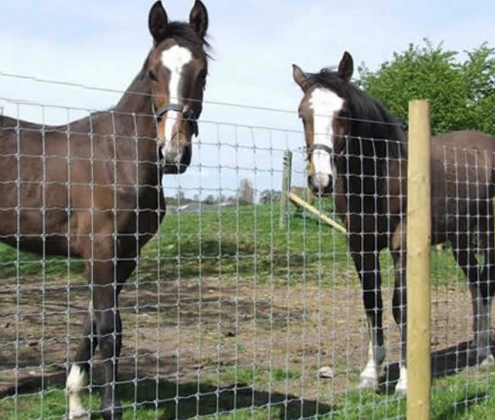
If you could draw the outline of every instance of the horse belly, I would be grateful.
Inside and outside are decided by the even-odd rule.
[[[40,209],[23,209],[19,211],[13,209],[3,213],[4,220],[8,220],[12,223],[6,229],[6,224],[2,223],[2,228],[0,240],[9,245],[24,251],[49,255],[67,255],[68,234],[67,236],[68,216],[66,210]]]
[[[28,181],[24,180],[19,183],[13,182],[6,182],[0,185],[0,238],[2,242],[29,252],[66,255],[67,249],[67,228],[70,215],[67,204],[67,190],[43,181]]]

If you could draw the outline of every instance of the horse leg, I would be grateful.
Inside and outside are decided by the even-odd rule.
[[[487,244],[487,250],[485,254],[485,268],[481,270],[473,248],[471,243],[469,234],[457,232],[451,239],[453,254],[458,264],[463,271],[467,279],[472,300],[473,316],[473,328],[474,338],[473,342],[476,352],[476,358],[477,362],[490,361],[491,352],[490,347],[490,339],[491,303],[494,292],[493,278],[494,270],[494,265],[493,245]]]
[[[395,277],[395,283],[392,302],[392,311],[394,319],[400,331],[400,370],[399,379],[395,391],[396,396],[405,396],[407,393],[407,332],[407,298],[406,275],[406,264],[407,258],[405,249],[391,250],[394,265]]]
[[[478,282],[469,285],[472,299],[473,317],[474,344],[477,356],[477,361],[486,364],[491,364],[495,363],[495,359],[491,351],[491,310],[493,297],[495,293],[495,251],[494,246],[495,236],[493,230],[494,223],[493,212],[493,208],[490,202],[490,212],[483,230],[480,234],[479,244],[484,254],[484,266]]]
[[[94,285],[94,314],[99,343],[100,352],[104,369],[104,383],[102,391],[102,395],[101,414],[104,419],[122,419],[122,409],[117,390],[118,361],[120,354],[122,342],[122,328],[118,300],[118,291],[116,283],[103,285]]]
[[[81,397],[81,393],[86,384],[90,361],[97,346],[99,346],[103,364],[105,381],[102,394],[101,414],[105,420],[118,420],[122,418],[122,409],[116,388],[118,368],[118,359],[120,355],[122,340],[121,334],[122,329],[118,303],[118,296],[120,292],[122,283],[128,278],[134,269],[136,263],[134,259],[118,260],[116,264],[109,258],[87,263],[88,278],[92,289],[92,299],[88,314],[85,319],[83,335],[76,353],[75,359],[67,379],[66,385],[69,396],[69,419],[85,420],[89,418],[88,412],[84,410]]]
[[[117,388],[118,380],[118,364],[122,343],[122,326],[119,308],[118,297],[123,284],[131,274],[136,265],[136,260],[129,258],[124,260],[119,259],[116,263],[110,260],[95,263],[95,278],[99,283],[94,285],[94,295],[93,299],[95,323],[97,328],[99,348],[104,368],[104,383],[102,394],[101,415],[106,420],[122,420],[122,407]]]
[[[373,250],[367,251],[351,251],[351,255],[362,284],[363,294],[363,301],[368,323],[370,339],[368,351],[368,361],[360,376],[359,388],[370,388],[377,389],[379,382],[379,375],[385,356],[384,340],[382,324],[383,304],[381,289],[381,279],[378,252]],[[357,239],[360,243],[361,238]]]
[[[481,284],[473,285],[469,286],[472,298],[473,316],[473,324],[474,338],[473,342],[476,352],[476,359],[478,363],[485,364],[491,364],[495,363],[495,359],[492,354],[491,349],[491,306],[493,295],[493,284],[489,285],[483,280]]]
[[[97,345],[97,339],[93,332],[95,332],[91,309],[90,307],[88,313],[85,318],[83,330],[83,335],[78,347],[75,358],[66,381],[66,387],[69,399],[69,407],[68,420],[84,420],[89,419],[88,413],[86,412],[82,403],[81,394],[84,388],[87,384],[87,380],[89,369],[89,363],[93,355]]]

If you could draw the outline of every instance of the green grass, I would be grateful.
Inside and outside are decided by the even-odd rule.
[[[246,206],[237,208],[226,208],[217,213],[173,215],[164,221],[159,248],[157,240],[150,244],[147,255],[161,255],[162,261],[173,260],[180,260],[180,276],[187,277],[205,276],[232,275],[255,275],[258,280],[295,274],[303,274],[308,277],[315,276],[318,272],[330,267],[338,267],[347,260],[345,249],[345,237],[319,225],[313,218],[305,217],[291,218],[289,228],[285,232],[278,228],[279,213],[277,209],[269,206]]]
[[[283,231],[278,228],[279,213],[278,206],[244,206],[236,208],[223,208],[218,212],[169,214],[165,219],[157,236],[144,248],[141,258],[142,272],[147,271],[147,279],[156,280],[157,266],[165,276],[179,276],[183,278],[194,278],[199,276],[238,275],[254,275],[261,279],[286,276],[290,274],[304,274],[308,279],[329,269],[339,269],[347,266],[345,237],[321,224],[313,217],[305,213],[295,215],[291,217],[288,229]],[[44,258],[33,254],[18,252],[14,249],[0,244],[0,276],[33,276],[38,275],[67,277],[68,273],[75,278],[83,276],[84,266],[80,260],[73,258],[56,257]]]
[[[136,387],[129,385],[123,386],[124,420],[137,419],[142,420],[157,419],[192,418],[199,416],[204,419],[215,418],[223,420],[284,418],[289,419],[314,418],[344,420],[373,419],[389,419],[406,418],[406,400],[386,393],[377,393],[370,391],[348,390],[337,395],[332,403],[328,403],[326,395],[321,395],[319,401],[309,400],[302,400],[296,396],[265,392],[246,384],[243,380],[251,382],[259,372],[237,372],[237,380],[228,387],[218,388],[214,384],[202,383],[187,383],[178,387],[173,383],[162,382],[158,384],[150,380],[142,382]],[[461,374],[436,380],[433,385],[431,416],[431,420],[491,420],[495,411],[495,370],[474,368]],[[16,398],[8,397],[0,401],[0,412],[3,413],[2,419],[30,420],[38,418],[43,412],[43,419],[62,419],[66,411],[66,396],[64,391],[56,388],[48,388],[43,393],[27,395],[20,394]],[[95,393],[90,396],[85,394],[85,405],[97,413],[100,403],[99,394]],[[157,407],[151,402],[160,400]]]
[[[287,229],[279,229],[279,210],[277,206],[259,205],[234,208],[223,208],[219,213],[181,214],[167,216],[162,226],[159,239],[155,239],[146,247],[142,259],[153,264],[159,260],[163,271],[166,275],[184,278],[195,278],[201,276],[243,277],[260,281],[301,276],[306,281],[314,281],[323,286],[344,287],[359,281],[348,255],[345,235],[329,227],[314,216],[306,212],[292,212]],[[432,283],[437,286],[451,285],[453,281],[463,283],[462,275],[449,251],[431,253]],[[385,284],[393,284],[393,265],[387,250],[381,253],[381,266]],[[325,212],[331,213],[331,208],[315,204]],[[147,272],[152,281],[158,275],[152,271]]]
[[[38,255],[24,252],[19,252],[15,249],[4,244],[0,244],[0,275],[3,277],[10,277],[18,275],[23,276],[38,276],[43,273],[46,276],[66,276],[68,273],[80,275],[84,272],[84,262],[78,259],[63,257],[42,257]]]
[[[221,208],[219,212],[169,214],[165,219],[157,236],[143,249],[139,279],[153,281],[159,277],[188,279],[203,276],[243,277],[260,281],[300,276],[306,281],[317,281],[322,285],[334,287],[347,287],[349,283],[357,281],[352,263],[347,256],[346,236],[332,229],[307,212],[292,212],[287,229],[279,229],[279,206],[259,205],[227,208]],[[84,279],[84,263],[76,258],[53,257],[43,258],[37,255],[21,252],[0,243],[0,275],[4,277],[21,276],[70,277],[75,281]],[[449,252],[434,252],[431,259],[433,285],[444,285],[463,277]],[[392,263],[387,251],[381,254],[381,266],[385,282],[392,282]],[[315,204],[327,213],[331,212],[331,206],[324,202]]]

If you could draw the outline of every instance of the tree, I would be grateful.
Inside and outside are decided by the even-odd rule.
[[[226,202],[232,205],[236,205],[237,203],[237,197],[233,195],[226,197]]]
[[[467,52],[469,59],[463,64],[463,71],[468,82],[468,117],[472,121],[472,126],[482,131],[495,135],[495,49],[489,47],[485,42],[481,47],[471,52]]]
[[[249,205],[254,204],[254,190],[251,181],[250,181],[246,179],[241,179],[240,184],[238,191],[238,201],[240,205]]]
[[[221,203],[226,202],[227,199],[225,195],[220,192],[216,200],[217,202],[221,204]]]
[[[411,99],[431,99],[431,111],[432,133],[438,133],[464,129],[478,129],[495,135],[495,50],[484,43],[479,48],[467,53],[467,59],[463,62],[458,61],[458,52],[444,49],[442,45],[434,46],[426,38],[422,46],[409,45],[408,49],[400,53],[394,53],[392,60],[383,63],[376,72],[372,72],[363,64],[358,68],[360,79],[357,83],[371,96],[389,109],[393,115],[406,121],[408,117],[408,104]]]
[[[263,204],[269,204],[278,203],[280,200],[281,196],[281,192],[279,191],[267,189],[267,190],[262,191],[260,195],[260,203]]]
[[[208,194],[204,200],[203,201],[204,204],[213,204],[217,201],[216,200],[213,194]]]
[[[177,202],[180,204],[184,202],[185,198],[185,194],[181,186],[179,186],[177,190],[176,197]]]

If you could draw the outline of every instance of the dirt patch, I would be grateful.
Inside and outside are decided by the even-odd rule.
[[[242,383],[259,390],[310,399],[323,395],[331,402],[331,396],[356,387],[359,371],[366,363],[368,335],[358,285],[348,290],[333,290],[293,279],[259,283],[256,279],[222,280],[215,278],[202,278],[195,281],[140,283],[126,285],[120,297],[124,328],[124,342],[121,365],[121,381],[132,384],[159,378],[170,383],[187,383],[208,384],[214,389]],[[44,287],[34,286],[34,279],[22,279],[18,285],[13,278],[0,289],[0,393],[22,392],[23,386],[43,388],[52,383],[63,386],[66,370],[81,334],[83,317],[87,306],[88,289],[84,286],[69,286],[63,282],[45,279]],[[458,344],[471,338],[471,312],[469,296],[464,290],[440,288],[433,291],[432,345],[434,351],[447,348],[459,349]],[[387,361],[397,363],[399,345],[397,328],[390,314],[390,290],[385,290],[386,313]],[[316,379],[316,372],[321,366],[331,366],[334,378]],[[95,363],[95,377],[100,377]]]

